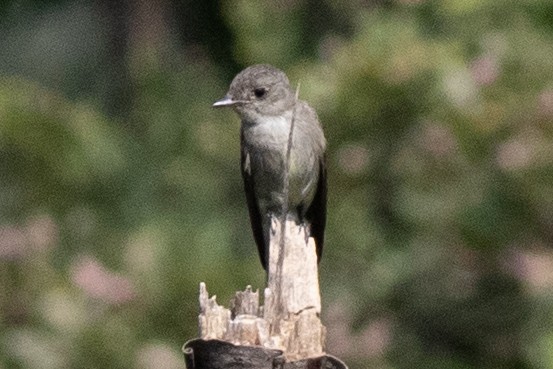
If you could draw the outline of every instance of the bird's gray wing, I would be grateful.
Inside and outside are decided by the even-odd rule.
[[[243,144],[242,146],[241,153],[241,169],[246,197],[254,239],[256,243],[262,265],[265,270],[267,269],[267,254],[266,256],[267,242],[264,238],[263,225],[263,221],[255,194],[254,180],[251,169],[249,154]],[[242,143],[243,141],[243,132],[242,134]]]
[[[319,159],[319,176],[316,193],[311,204],[306,213],[305,218],[310,225],[310,235],[315,239],[317,256],[318,256],[318,262],[321,259],[324,241],[324,233],[326,222],[327,190],[327,180],[326,157],[323,153]]]

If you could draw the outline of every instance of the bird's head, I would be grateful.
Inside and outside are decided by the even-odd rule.
[[[293,106],[295,99],[294,91],[291,89],[289,81],[285,73],[278,69],[269,65],[253,65],[240,72],[233,80],[226,96],[212,105],[215,107],[222,107],[231,106],[244,120],[254,120],[259,116],[274,116],[282,114]]]

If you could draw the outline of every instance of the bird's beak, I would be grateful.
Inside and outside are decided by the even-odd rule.
[[[212,106],[215,107],[224,107],[233,105],[237,103],[238,102],[234,100],[228,95],[223,98],[215,102]]]

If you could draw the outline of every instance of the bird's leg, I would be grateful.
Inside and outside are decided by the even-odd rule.
[[[299,225],[298,230],[298,234],[304,232],[305,242],[307,245],[310,237],[310,224],[304,223],[306,222],[301,222]]]
[[[310,236],[310,224],[305,221],[303,204],[301,204],[297,209],[297,214],[298,218],[297,222],[298,226],[298,235],[302,232],[304,232],[305,239],[305,243],[307,244]]]

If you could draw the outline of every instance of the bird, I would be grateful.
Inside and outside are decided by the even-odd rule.
[[[247,67],[235,76],[226,95],[214,103],[213,107],[232,107],[241,119],[240,135],[241,145],[241,170],[253,234],[263,268],[267,270],[269,258],[269,246],[272,223],[273,219],[285,219],[294,221],[306,230],[306,242],[309,237],[314,237],[318,262],[322,255],[326,217],[327,190],[326,149],[326,140],[316,112],[305,101],[299,100],[286,75],[283,71],[267,64],[258,64]]]

